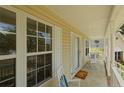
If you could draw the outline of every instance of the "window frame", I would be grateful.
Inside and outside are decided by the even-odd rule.
[[[32,53],[27,54],[27,29],[26,25],[27,21],[27,17],[28,17],[42,23],[46,24],[50,26],[52,26],[52,51],[48,51],[45,53],[52,53],[52,77],[53,75],[54,67],[53,69],[54,64],[53,66],[54,60],[54,38],[53,40],[54,36],[53,38],[54,32],[54,24],[52,24],[41,18],[29,13],[17,8],[15,7],[17,6],[12,6],[6,5],[4,6],[0,6],[2,8],[6,9],[15,13],[16,13],[16,54],[14,55],[6,55],[0,56],[0,60],[2,60],[12,58],[16,58],[16,68],[15,66],[16,72],[16,87],[27,87],[27,63],[26,65],[27,61],[27,56],[35,55],[36,53]],[[37,85],[38,86],[43,86],[44,84],[45,83],[50,82],[48,81],[52,79],[49,79],[49,80],[41,84]],[[43,54],[41,53],[37,53],[38,54]],[[21,37],[23,34],[23,38]],[[20,71],[21,69],[21,73]]]
[[[54,52],[53,48],[54,49],[53,45],[54,46],[53,44],[54,40],[53,39],[54,29],[54,25],[50,24],[50,23],[43,20],[34,16],[27,13],[26,14],[26,24],[27,24],[27,20],[28,18],[32,20],[36,21],[36,25],[37,27],[36,28],[37,32],[36,30],[37,33],[35,37],[36,37],[37,41],[37,49],[36,50],[38,51],[34,52],[29,52],[28,54],[27,49],[26,47],[26,56],[26,57],[30,56],[34,56],[43,55],[44,53],[44,55],[48,54],[52,54],[52,65],[51,63],[52,67],[52,71],[51,74],[52,72],[52,77],[46,79],[41,82],[36,84],[37,85],[35,85],[31,87],[41,86],[45,83],[46,83],[50,80],[52,79],[53,75],[53,70],[54,72],[53,67],[53,62],[54,58],[53,60],[54,53],[53,50]],[[45,33],[46,31],[46,26],[51,26],[52,28],[52,37],[51,38],[41,37],[40,38],[45,38],[45,51],[40,51],[39,53],[38,48],[38,36],[39,38],[38,32],[38,23],[42,23],[45,24]],[[52,45],[52,50],[51,51],[47,51],[46,48],[46,39],[51,39],[52,40],[52,44],[51,47]],[[27,25],[26,26],[26,45],[27,47],[27,37],[31,35],[27,35]],[[45,65],[47,66],[43,66],[42,68],[44,68],[50,65]],[[36,71],[36,74],[38,69],[33,70]],[[37,75],[36,78],[37,80]],[[27,61],[26,62],[27,64]]]
[[[14,70],[15,68],[14,77],[6,79],[7,80],[0,81],[0,83],[3,82],[5,82],[12,79],[13,78],[14,79],[15,77],[15,88],[16,86],[16,69],[17,55],[17,13],[16,9],[12,8],[14,7],[4,6],[0,6],[0,8],[2,8],[14,13],[15,13],[16,22],[15,20],[16,26],[16,32],[14,33],[5,31],[4,33],[15,35],[16,35],[16,40],[15,44],[16,42],[15,46],[16,44],[15,50],[15,54],[7,54],[3,55],[5,54],[1,55],[0,56],[0,60],[8,60],[15,59],[15,65],[14,63],[15,67]],[[0,32],[2,32],[1,30]]]

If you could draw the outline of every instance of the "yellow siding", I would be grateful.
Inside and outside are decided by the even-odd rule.
[[[52,24],[60,27],[63,29],[62,36],[62,60],[64,67],[64,71],[67,77],[68,75],[69,79],[71,75],[71,68],[70,70],[71,66],[71,31],[79,35],[84,39],[85,38],[86,38],[88,37],[83,34],[83,32],[82,34],[80,30],[72,26],[62,19],[55,14],[46,7],[44,6],[12,6],[14,7],[21,10],[34,16],[39,18]],[[47,83],[46,86],[49,86],[49,83]],[[53,37],[53,42],[55,38],[54,39],[54,34]]]
[[[71,69],[70,71],[71,63],[71,55],[70,57],[71,53],[70,55],[71,51],[71,37],[70,39],[71,35],[70,37],[71,33],[69,31],[63,30],[62,37],[62,44],[63,42],[62,46],[63,48],[62,49],[63,53],[62,51],[63,56],[62,59],[63,59],[64,71],[66,75],[66,76],[70,77],[70,73]]]

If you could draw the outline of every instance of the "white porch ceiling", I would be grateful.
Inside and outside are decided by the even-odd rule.
[[[65,20],[72,25],[80,29],[83,33],[87,35],[91,38],[95,39],[102,38],[104,37],[104,33],[109,19],[111,13],[112,7],[111,5],[51,5],[53,6],[49,5],[47,7],[53,11],[59,16]]]

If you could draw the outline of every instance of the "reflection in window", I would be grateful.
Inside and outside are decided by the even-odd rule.
[[[15,78],[15,59],[8,59],[6,60],[0,60],[0,86],[5,86],[7,85],[3,85],[5,84],[4,81],[7,82],[11,81],[10,80]],[[8,85],[6,86],[8,86],[13,85],[14,87],[15,81],[14,81]]]
[[[46,39],[46,50],[48,51],[52,51],[52,40],[50,39]]]
[[[16,31],[16,14],[6,9],[0,8],[0,31],[12,32],[15,33]]]
[[[38,55],[37,58],[37,68],[40,68],[44,66],[44,62],[45,58],[44,60],[44,55]]]
[[[37,42],[36,37],[27,37],[27,48],[28,52],[36,52],[37,48]]]
[[[0,87],[15,87],[15,79],[13,78],[4,82],[0,83]]]
[[[16,30],[16,14],[12,12],[2,8],[0,8],[0,55],[2,55],[15,54],[16,50],[16,32],[15,34]],[[12,33],[9,33],[10,32]]]
[[[0,30],[3,31],[11,32],[15,33],[16,31],[16,26],[14,25],[12,25],[4,23],[1,22],[0,25]]]
[[[52,38],[52,27],[47,25],[46,28],[46,37],[48,38]]]
[[[45,72],[48,72],[45,74],[45,78],[53,77],[52,76],[52,71],[51,73],[52,69],[51,65],[50,65],[46,67]]]
[[[38,69],[37,72],[37,83],[39,83],[43,81],[44,79],[44,68],[40,68],[42,69]]]
[[[30,87],[36,85],[36,71],[34,71],[32,72],[27,74],[27,86]]]
[[[38,24],[38,35],[41,37],[45,37],[45,24],[39,23]]]
[[[50,53],[45,55],[46,63],[45,65],[52,64],[52,54]]]
[[[11,34],[1,33],[0,31],[0,55],[2,55],[15,54],[16,52],[16,35],[15,34]]]
[[[29,72],[34,70],[35,68],[36,70],[36,56],[29,56],[27,59],[27,71]]]
[[[36,35],[36,21],[33,20],[28,18],[27,21],[27,34],[30,35]]]
[[[45,51],[45,38],[38,38],[38,51],[40,52],[41,51]]]

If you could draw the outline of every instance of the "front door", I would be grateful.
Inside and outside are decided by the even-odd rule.
[[[76,34],[72,33],[71,38],[72,36],[72,41],[71,39],[72,45],[71,43],[72,49],[71,48],[72,53],[71,51],[72,61],[72,65],[71,68],[72,66],[71,71],[72,75],[73,74],[79,69],[80,63],[80,51],[79,53],[80,47],[80,40],[78,36]]]

